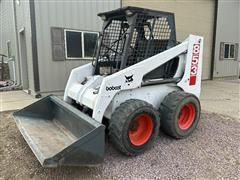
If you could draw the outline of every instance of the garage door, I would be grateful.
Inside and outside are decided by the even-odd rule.
[[[188,1],[177,1],[173,0],[163,1],[157,1],[150,0],[152,1],[143,0],[139,1],[133,0],[122,0],[122,6],[135,6],[152,9],[172,12],[175,14],[176,32],[178,41],[182,41],[187,38],[189,34],[194,34],[199,35],[204,37],[204,45],[203,68],[203,79],[209,79],[210,77],[211,62],[212,40],[213,35],[214,17],[214,7],[215,5],[214,0],[210,0]]]

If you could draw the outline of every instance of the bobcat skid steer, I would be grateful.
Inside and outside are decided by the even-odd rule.
[[[134,7],[126,7],[99,14],[103,21],[103,30],[99,37],[98,45],[96,49],[93,62],[72,70],[66,86],[63,100],[53,95],[46,97],[15,113],[14,116],[18,127],[26,141],[40,162],[45,167],[92,165],[99,164],[103,161],[105,142],[105,126],[108,131],[107,135],[115,147],[124,154],[134,156],[142,153],[150,148],[160,129],[171,137],[178,139],[188,137],[197,126],[200,115],[200,106],[199,99],[201,84],[201,76],[203,49],[203,37],[191,35],[181,43],[176,42],[174,14]]]

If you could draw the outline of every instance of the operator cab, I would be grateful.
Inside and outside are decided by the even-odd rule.
[[[173,13],[158,11],[134,7],[125,7],[115,10],[98,14],[102,19],[104,21],[102,34],[100,35],[99,46],[96,52],[95,69],[95,74],[105,75],[109,75],[119,71],[120,70],[135,64],[141,61],[164,51],[176,45],[176,40],[174,16]],[[175,58],[145,75],[143,79],[169,78],[173,77],[178,67],[178,58]]]

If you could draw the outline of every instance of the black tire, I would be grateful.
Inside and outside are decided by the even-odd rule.
[[[169,93],[164,99],[160,106],[161,128],[161,130],[171,137],[178,139],[185,138],[192,134],[192,133],[197,126],[199,121],[200,117],[201,108],[199,100],[195,95],[181,91],[176,91]],[[183,108],[187,108],[186,110]]]
[[[158,134],[160,123],[160,119],[158,111],[154,109],[152,105],[144,101],[133,99],[126,101],[116,108],[116,109],[112,115],[111,119],[109,122],[109,136],[111,141],[118,150],[124,154],[131,156],[135,156],[144,152],[151,147],[154,140]],[[148,137],[146,143],[138,145],[132,143],[133,140],[130,139],[130,133],[134,133],[138,131],[139,123],[136,128],[135,120],[141,116],[145,116],[149,118],[143,120],[150,122],[149,119],[151,119],[151,128],[152,126],[151,132]],[[149,127],[149,124],[144,124],[147,125],[141,127]]]

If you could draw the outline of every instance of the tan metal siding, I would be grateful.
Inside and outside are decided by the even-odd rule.
[[[100,1],[93,0],[87,1],[35,1],[36,24],[37,34],[38,61],[39,65],[40,85],[40,92],[63,91],[72,68],[80,66],[90,61],[83,60],[76,60],[54,61],[52,60],[51,43],[51,27],[62,27],[80,30],[85,30],[100,31],[102,26],[102,22],[98,16],[97,18],[97,13],[110,10],[115,9],[120,7],[120,0],[113,0],[109,1],[99,0]]]
[[[159,10],[172,12],[175,14],[176,32],[178,41],[181,41],[187,38],[189,34],[193,34],[200,35],[204,37],[204,45],[203,68],[203,76],[202,74],[203,79],[209,79],[210,77],[211,58],[212,44],[213,33],[214,17],[214,10],[215,4],[214,0],[201,0],[195,1],[177,0],[143,0],[139,1],[135,0],[122,0],[123,6],[135,6]]]

